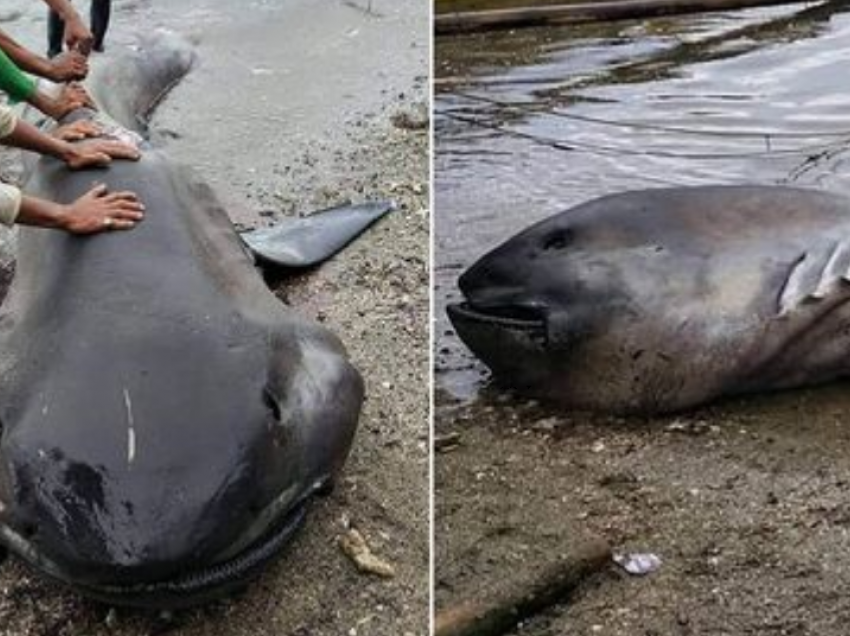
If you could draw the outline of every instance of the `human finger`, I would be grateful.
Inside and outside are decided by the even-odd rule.
[[[135,210],[118,208],[110,210],[110,215],[114,218],[137,222],[144,218],[144,213],[140,210]]]
[[[112,158],[127,159],[138,159],[140,156],[139,150],[133,146],[120,141],[103,141],[97,143],[97,150],[109,154]]]
[[[131,229],[135,227],[136,223],[135,221],[121,218],[113,217],[109,217],[111,222],[107,225],[104,226],[104,229],[111,230],[127,230]]]
[[[100,198],[108,192],[108,186],[103,183],[95,183],[89,190],[86,194],[86,196],[90,196],[94,198]]]
[[[139,202],[138,196],[134,192],[126,191],[119,192],[114,192],[109,194],[105,199],[110,202],[117,201]]]

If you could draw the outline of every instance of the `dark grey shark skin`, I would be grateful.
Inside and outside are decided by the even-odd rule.
[[[848,374],[850,360],[850,199],[824,192],[777,186],[715,186],[636,191],[604,197],[578,206],[532,226],[483,257],[463,274],[458,282],[467,302],[448,307],[449,314],[460,338],[490,368],[501,383],[572,409],[651,414],[692,408],[723,396],[776,390],[820,383]]]
[[[363,385],[339,341],[327,329],[287,308],[267,288],[223,209],[210,189],[147,144],[140,162],[116,162],[103,172],[71,172],[51,158],[36,163],[27,190],[37,196],[71,202],[99,179],[113,190],[135,190],[146,205],[146,219],[134,230],[82,238],[42,229],[21,229],[16,274],[0,315],[0,542],[41,572],[95,598],[118,604],[162,608],[195,604],[241,587],[278,553],[301,522],[310,499],[331,484],[350,450],[363,398]],[[188,69],[192,59],[185,49],[161,44],[108,64],[92,91],[124,124],[141,130],[145,113]]]

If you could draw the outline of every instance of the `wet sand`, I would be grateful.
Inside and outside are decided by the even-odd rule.
[[[11,560],[0,567],[0,634],[20,636],[177,633],[225,636],[259,635],[426,634],[428,621],[428,283],[427,134],[423,127],[428,89],[427,9],[420,1],[372,2],[372,14],[346,2],[251,2],[245,11],[221,1],[187,0],[168,7],[142,1],[116,2],[114,44],[131,40],[131,24],[146,28],[166,25],[189,36],[197,45],[200,63],[160,108],[153,120],[153,138],[177,158],[196,168],[218,191],[241,226],[260,226],[288,214],[303,213],[348,200],[389,197],[398,201],[401,208],[316,272],[273,283],[279,296],[325,323],[342,339],[365,380],[368,396],[351,458],[335,492],[313,508],[305,526],[284,557],[242,595],[195,611],[179,612],[169,621],[135,611],[113,611],[39,579]],[[396,577],[386,580],[359,573],[336,544],[349,525],[360,530],[376,553],[396,567]],[[20,26],[33,42],[42,23],[27,14]],[[3,25],[16,35],[13,24]]]
[[[436,467],[437,608],[451,607],[462,599],[494,597],[505,581],[535,573],[565,554],[580,554],[589,542],[603,540],[617,552],[655,553],[663,562],[659,570],[644,577],[631,577],[612,563],[587,580],[569,597],[526,623],[516,632],[533,636],[607,634],[676,636],[684,634],[813,634],[835,636],[845,634],[850,606],[841,592],[850,581],[850,539],[847,502],[850,484],[847,382],[824,388],[737,400],[683,416],[643,420],[560,413],[504,394],[475,405],[442,410],[436,430],[437,436],[458,435],[457,448],[437,455]]]

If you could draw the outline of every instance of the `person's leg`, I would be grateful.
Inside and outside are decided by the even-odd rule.
[[[111,6],[111,0],[91,0],[90,14],[91,30],[94,38],[93,47],[95,51],[102,52],[104,48],[103,44],[109,23]]]
[[[55,11],[49,11],[48,24],[48,57],[52,58],[61,53],[63,48],[64,27],[64,23],[60,16]]]

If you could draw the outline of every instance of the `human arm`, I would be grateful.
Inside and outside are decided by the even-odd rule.
[[[103,166],[108,165],[113,158],[136,160],[140,155],[136,148],[122,142],[107,140],[93,140],[75,144],[47,135],[25,121],[18,120],[9,108],[1,108],[0,113],[0,140],[4,144],[54,157],[63,161],[72,169]]]
[[[83,107],[95,108],[93,101],[83,87],[75,84],[67,84],[62,87],[56,96],[51,96],[46,93],[37,90],[33,96],[27,100],[30,104],[43,113],[57,121],[75,109]]]
[[[69,49],[76,49],[81,51],[85,56],[90,52],[93,40],[93,37],[90,31],[85,25],[79,15],[68,0],[43,0],[47,5],[60,16],[65,23],[65,31],[64,36],[65,42]]]
[[[70,204],[65,205],[42,199],[25,195],[16,187],[5,183],[0,183],[0,222],[9,226],[15,223],[26,225],[57,229],[76,234],[89,234],[107,230],[130,230],[144,217],[144,207],[134,193],[128,192],[109,193],[105,185],[97,185]]]
[[[24,71],[59,83],[74,80],[80,80],[85,78],[88,72],[88,62],[85,56],[77,51],[69,51],[61,54],[52,59],[41,57],[22,46],[8,34],[0,29],[0,48],[17,67]]]
[[[37,87],[36,82],[21,71],[2,49],[0,51],[0,90],[7,93],[13,102],[27,101],[36,93]]]
[[[86,193],[70,204],[66,205],[21,194],[19,208],[15,221],[19,224],[59,229],[75,234],[90,234],[107,230],[130,230],[144,217],[144,207],[133,192],[110,193],[105,185],[101,184],[93,187]]]
[[[85,89],[80,86],[72,84],[63,86],[56,97],[52,97],[39,90],[35,81],[23,73],[0,47],[0,89],[8,94],[13,101],[26,101],[45,114],[57,120],[69,112],[82,106],[94,106]]]
[[[9,225],[16,223],[62,229],[71,233],[85,234],[114,229],[130,229],[143,218],[144,207],[133,192],[109,193],[105,185],[98,185],[69,205],[63,205],[24,195],[14,186],[0,183],[0,222]],[[8,107],[0,107],[0,140],[7,144],[60,158],[73,168],[107,164],[112,156],[138,159],[138,151],[120,142],[94,141],[87,144],[73,144],[45,135],[29,124],[20,121]]]
[[[0,183],[0,222],[9,225],[16,223],[61,229],[74,233],[86,234],[109,229],[130,229],[142,219],[144,207],[132,192],[109,193],[104,185],[96,186],[68,206],[24,195],[14,186]],[[10,109],[3,106],[0,110],[0,138],[5,142],[11,141],[19,147],[33,149],[62,158],[72,144],[41,134],[37,129],[17,119]],[[95,152],[95,159],[103,161],[103,157],[97,157]],[[104,155],[107,162],[110,156]]]

